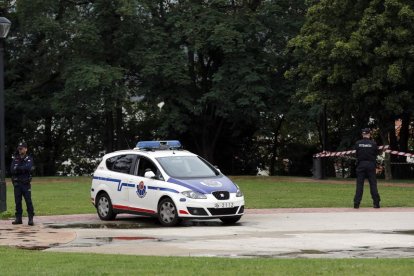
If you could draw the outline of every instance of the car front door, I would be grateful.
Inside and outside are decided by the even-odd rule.
[[[157,207],[159,196],[159,187],[162,187],[163,179],[159,169],[149,158],[143,156],[139,156],[136,165],[136,169],[132,177],[131,182],[136,186],[129,190],[129,199],[131,210],[142,213],[147,214],[155,214],[157,211]],[[150,171],[154,172],[155,176],[154,178],[145,178],[145,172]]]

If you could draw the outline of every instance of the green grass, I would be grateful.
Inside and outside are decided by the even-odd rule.
[[[331,184],[336,180],[329,180],[321,182],[296,182],[306,180],[302,178],[254,177],[231,177],[240,186],[245,195],[246,208],[285,208],[352,207],[355,186],[352,180],[346,181],[342,184]],[[54,215],[73,214],[96,213],[90,201],[90,193],[91,177],[40,177],[34,179],[32,185],[32,194],[36,215]],[[382,200],[382,207],[414,207],[414,186],[407,187],[389,186],[381,182],[378,186]],[[9,184],[7,188],[7,197],[8,211],[0,214],[0,218],[5,218],[13,216],[14,210],[14,204],[13,187]],[[368,207],[372,206],[368,185],[366,183],[364,195],[361,207]]]
[[[352,207],[355,190],[355,181],[347,181],[343,184],[333,184],[328,181],[318,182],[297,182],[298,178],[287,178],[267,177],[232,177],[233,181],[239,185],[245,195],[246,205],[247,208],[307,208],[330,207]],[[381,182],[377,186],[382,199],[380,204],[384,207],[414,207],[414,186],[408,187],[389,186]],[[361,207],[372,207],[372,200],[370,195],[368,182],[366,182]]]
[[[160,257],[113,255],[98,254],[64,253],[33,251],[4,247],[0,247],[0,275],[166,275],[392,275],[411,275],[414,270],[414,259],[275,259],[253,258],[244,259],[222,258]],[[231,177],[241,187],[245,195],[247,208],[286,208],[309,207],[351,207],[355,187],[351,181],[347,184],[333,184],[329,181],[313,182],[296,182],[302,180],[297,178],[257,177]],[[96,213],[90,202],[89,193],[91,179],[87,177],[64,178],[35,178],[32,185],[34,203],[37,215],[46,215]],[[379,189],[384,207],[401,206],[414,206],[414,187],[392,187],[379,183]],[[14,211],[13,187],[8,185],[7,190],[8,212],[0,214],[0,218],[10,217]],[[371,205],[369,190],[366,186],[362,207]]]
[[[247,259],[188,257],[157,257],[71,253],[62,253],[31,251],[0,247],[0,266],[2,275],[412,275],[414,267],[414,259],[269,259],[251,258]]]
[[[32,198],[34,205],[36,215],[53,215],[76,214],[94,213],[95,209],[91,203],[90,197],[91,177],[42,177],[40,178],[34,178],[32,182]],[[14,215],[14,198],[13,187],[11,184],[7,186],[7,202],[8,210],[6,213],[0,214],[0,217],[6,218]],[[23,199],[24,216],[26,216],[25,203]],[[11,183],[8,179],[7,184]]]

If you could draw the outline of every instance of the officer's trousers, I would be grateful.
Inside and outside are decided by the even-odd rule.
[[[22,206],[22,198],[24,198],[26,203],[28,216],[33,218],[34,214],[34,209],[31,196],[31,184],[14,183],[14,192],[15,202],[16,212],[15,214],[16,218],[21,218],[22,216],[23,211]]]
[[[370,189],[371,196],[374,204],[379,204],[380,200],[380,196],[378,192],[377,186],[376,173],[376,166],[374,162],[366,161],[360,161],[356,169],[356,174],[357,178],[356,183],[356,190],[354,200],[354,204],[359,205],[362,199],[364,186],[364,182],[365,178],[368,178]]]

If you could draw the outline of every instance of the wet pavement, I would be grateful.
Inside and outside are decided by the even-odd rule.
[[[348,208],[306,208],[302,209],[248,209],[238,224],[231,226],[225,226],[218,220],[184,222],[181,226],[169,228],[163,227],[154,219],[128,215],[120,215],[115,221],[101,222],[95,214],[85,215],[54,216],[36,217],[34,227],[23,225],[15,226],[11,224],[11,220],[0,220],[0,245],[5,245],[31,249],[65,252],[83,252],[138,255],[181,256],[261,257],[266,258],[409,258],[414,257],[414,208],[384,208],[380,209],[364,208],[356,210]]]

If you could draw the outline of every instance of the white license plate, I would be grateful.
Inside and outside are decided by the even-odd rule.
[[[216,203],[214,207],[217,209],[220,208],[230,208],[234,207],[234,203],[232,202],[219,202],[221,203]]]

